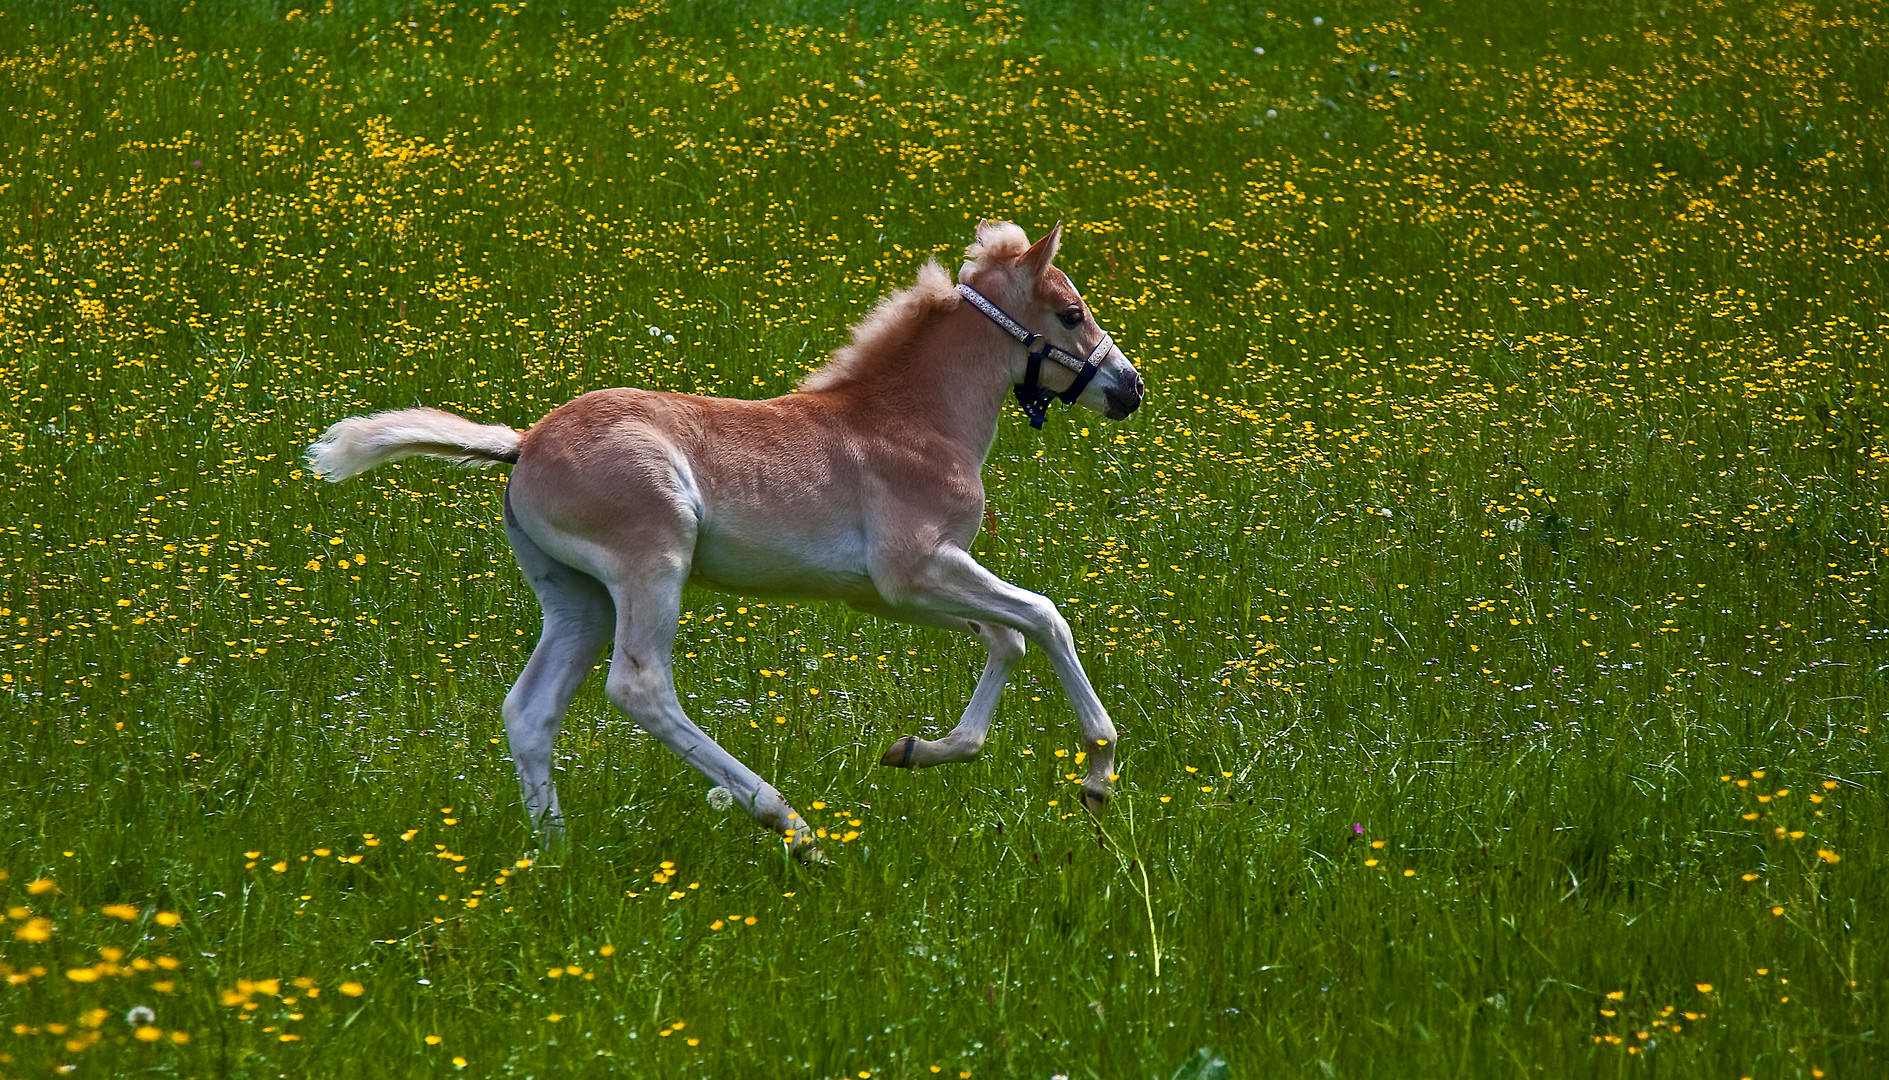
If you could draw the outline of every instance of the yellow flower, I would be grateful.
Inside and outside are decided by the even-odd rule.
[[[1712,983],[1701,982],[1694,985],[1699,993],[1712,993],[1714,988]]]
[[[31,943],[42,943],[48,941],[52,935],[53,923],[49,918],[37,917],[29,920],[16,928],[13,935],[15,939]]]
[[[340,993],[346,996],[355,997],[361,997],[364,993],[364,988],[362,984],[350,981],[342,983],[338,988]]]
[[[100,910],[103,914],[126,921],[134,921],[140,916],[140,911],[137,907],[127,904],[112,904],[103,906]]]

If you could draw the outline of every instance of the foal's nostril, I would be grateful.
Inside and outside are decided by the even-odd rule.
[[[1105,395],[1110,407],[1125,416],[1136,410],[1140,404],[1143,397],[1142,389],[1138,384],[1129,394],[1110,388]]]

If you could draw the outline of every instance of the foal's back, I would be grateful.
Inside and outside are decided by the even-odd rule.
[[[913,492],[906,477],[939,470],[923,440],[860,424],[841,396],[803,392],[765,400],[741,400],[621,388],[590,392],[552,411],[524,434],[510,488],[514,511],[528,534],[554,556],[595,576],[610,578],[626,556],[690,557],[692,575],[706,585],[736,591],[854,599],[872,596],[873,547],[884,523]],[[932,483],[930,497],[947,497],[957,485]]]

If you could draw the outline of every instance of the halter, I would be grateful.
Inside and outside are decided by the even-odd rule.
[[[1028,350],[1024,380],[1014,387],[1016,399],[1035,429],[1040,429],[1045,421],[1049,402],[1058,399],[1071,406],[1092,380],[1114,343],[1106,331],[1087,359],[1082,359],[1055,346],[1041,335],[1030,332],[991,301],[968,285],[959,283],[956,287],[959,294]],[[1042,363],[1045,358],[1078,374],[1071,386],[1061,393],[1051,391],[1041,386],[1038,381]]]

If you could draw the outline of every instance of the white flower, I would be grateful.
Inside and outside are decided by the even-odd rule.
[[[124,1019],[128,1025],[134,1027],[139,1027],[153,1024],[156,1018],[155,1013],[151,1008],[143,1005],[133,1006],[127,1013]]]
[[[706,799],[711,809],[721,811],[730,808],[734,802],[734,796],[724,786],[714,786],[707,792]]]
[[[1323,22],[1322,17],[1315,16],[1312,21],[1312,24],[1316,27],[1322,26]]]
[[[1255,46],[1252,51],[1257,55],[1265,56],[1265,49],[1261,46]]]
[[[1277,114],[1276,109],[1269,108],[1265,114],[1268,119],[1276,118]]]

